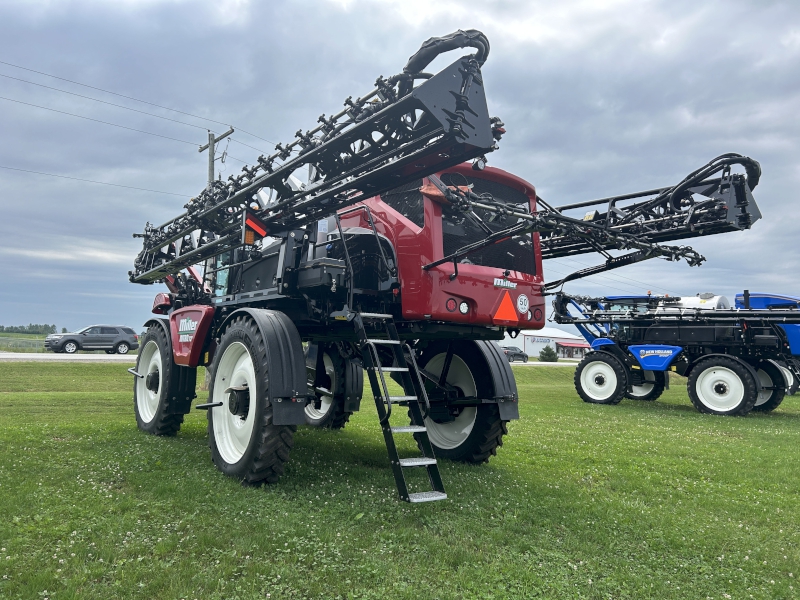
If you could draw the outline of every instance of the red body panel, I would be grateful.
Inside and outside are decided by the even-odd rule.
[[[199,363],[208,332],[213,320],[214,308],[210,306],[200,305],[194,305],[175,310],[170,316],[170,329],[174,361],[178,365],[190,367],[197,367]]]
[[[396,249],[401,290],[402,315],[405,320],[432,320],[486,326],[502,326],[524,329],[541,329],[544,325],[544,299],[540,291],[543,282],[540,247],[538,233],[533,235],[533,251],[535,255],[536,275],[512,271],[505,278],[503,269],[469,264],[458,264],[458,277],[452,280],[453,264],[447,263],[426,271],[420,267],[443,257],[442,208],[440,202],[424,195],[425,227],[421,229],[377,197],[363,202],[370,207],[378,231],[392,242]],[[516,189],[528,196],[532,212],[536,209],[535,188],[524,180],[502,170],[489,167],[479,172],[472,170],[469,165],[459,165],[446,172],[462,172],[466,177],[486,179]],[[370,227],[363,212],[347,214],[342,220],[344,226]],[[502,319],[494,318],[507,291],[515,308],[516,318],[510,319],[507,311],[501,312]],[[468,314],[448,310],[446,305],[448,298],[454,298],[458,304],[465,300],[469,305]],[[528,299],[531,320],[517,309],[519,297],[524,294]],[[515,289],[495,285],[496,278],[515,284]]]

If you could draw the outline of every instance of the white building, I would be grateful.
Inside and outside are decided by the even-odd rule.
[[[556,351],[559,358],[568,358],[581,359],[590,347],[583,337],[555,328],[546,327],[540,330],[524,332],[514,339],[507,336],[502,345],[512,345],[522,349],[529,357],[537,358],[540,352],[548,345]]]

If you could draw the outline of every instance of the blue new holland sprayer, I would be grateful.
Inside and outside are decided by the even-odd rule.
[[[662,296],[614,296],[594,298],[556,294],[554,318],[558,323],[575,325],[591,345],[592,350],[577,367],[574,380],[577,392],[585,402],[617,405],[624,397],[642,400],[655,400],[669,384],[668,371],[687,377],[688,396],[700,412],[724,415],[744,415],[751,411],[772,411],[781,403],[787,392],[793,393],[800,378],[800,297],[745,292],[737,296],[733,308],[725,297],[708,294],[685,298]]]

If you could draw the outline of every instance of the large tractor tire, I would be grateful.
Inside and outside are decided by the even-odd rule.
[[[323,353],[322,360],[325,371],[325,376],[316,379],[322,380],[322,388],[327,389],[330,393],[315,391],[316,400],[306,405],[305,410],[306,423],[310,426],[315,427],[333,429],[343,429],[353,412],[344,411],[345,397],[345,361],[335,347],[325,348],[321,347],[317,350]]]
[[[650,371],[646,370],[642,373],[644,380],[643,384],[637,385],[631,385],[631,392],[626,392],[625,397],[631,399],[646,401],[653,401],[660,397],[665,389],[666,373],[658,371]]]
[[[751,411],[758,398],[757,383],[747,366],[733,358],[713,356],[700,361],[692,369],[687,380],[687,388],[690,399],[697,410],[703,413],[721,415],[745,415]]]
[[[598,404],[618,404],[626,394],[627,384],[627,372],[622,362],[614,356],[605,352],[591,352],[581,361],[576,369],[574,377],[574,384],[577,392],[584,402]]]
[[[280,352],[280,348],[268,348],[257,323],[248,315],[236,317],[223,334],[213,362],[208,402],[222,404],[208,410],[208,435],[213,463],[224,473],[251,485],[276,482],[282,474],[292,446],[296,425],[274,425],[273,420],[273,408],[269,399],[270,374],[267,369],[267,352]]]
[[[163,436],[176,436],[185,416],[176,412],[177,403],[188,396],[193,398],[196,380],[196,370],[178,366],[174,364],[170,345],[164,329],[159,325],[152,325],[142,339],[141,349],[137,357],[136,372],[143,376],[134,380],[134,409],[139,429],[148,433]]]
[[[427,416],[423,421],[436,456],[456,461],[478,464],[486,462],[497,453],[497,448],[502,445],[502,437],[508,433],[507,421],[501,420],[497,404],[483,404],[476,406],[465,406],[451,409],[449,418],[436,420]],[[446,383],[456,388],[460,397],[494,398],[493,380],[490,366],[481,351],[472,343],[455,344],[452,360],[445,379]],[[444,342],[434,342],[425,348],[418,361],[420,367],[435,376],[440,376],[444,367],[448,344]],[[420,447],[420,434],[414,434]]]
[[[756,402],[752,410],[759,412],[770,412],[779,406],[782,402],[786,393],[786,381],[783,373],[779,367],[769,361],[762,361],[754,367],[757,371],[762,388],[758,394]]]

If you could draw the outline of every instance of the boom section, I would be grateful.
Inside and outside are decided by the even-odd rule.
[[[244,167],[241,174],[225,182],[215,181],[187,204],[185,213],[157,227],[148,223],[143,234],[144,246],[129,275],[132,282],[146,284],[159,281],[188,267],[245,244],[245,221],[253,217],[267,236],[272,236],[304,227],[360,201],[416,179],[491,152],[504,131],[501,121],[489,116],[480,68],[488,53],[488,43],[482,33],[472,30],[448,36],[446,45],[431,47],[431,39],[410,61],[403,73],[386,79],[379,77],[373,90],[357,100],[347,99],[343,110],[329,117],[320,116],[316,127],[304,133],[299,129],[294,140],[285,146],[277,144],[273,155],[259,157],[257,165]],[[465,46],[477,47],[478,53],[460,58],[435,75],[419,72],[438,52]]]
[[[691,266],[701,265],[705,258],[689,246],[663,245],[668,241],[749,229],[761,216],[752,193],[761,175],[760,165],[755,160],[738,154],[730,153],[718,157],[690,174],[675,186],[620,196],[556,207],[537,197],[537,212],[529,213],[518,206],[501,202],[485,194],[477,195],[467,187],[445,186],[435,175],[429,178],[449,205],[477,223],[499,217],[513,222],[501,230],[487,231],[486,238],[465,246],[443,258],[422,266],[425,271],[450,261],[456,266],[473,252],[504,240],[518,238],[533,232],[538,232],[543,259],[598,252],[606,259],[605,263],[575,272],[562,279],[546,284],[545,289],[554,289],[569,281],[656,257],[674,261],[683,259]],[[730,168],[735,165],[743,167],[747,175],[732,173]],[[591,208],[583,216],[566,212]],[[617,257],[609,253],[613,250],[631,251]]]

